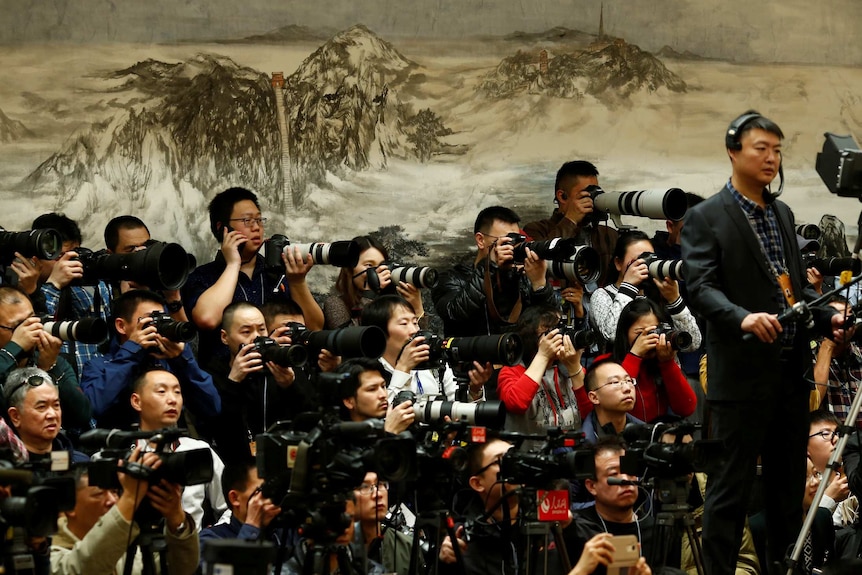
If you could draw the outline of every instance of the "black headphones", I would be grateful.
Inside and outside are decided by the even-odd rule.
[[[747,123],[765,117],[755,111],[750,113],[742,114],[730,123],[725,134],[725,144],[727,149],[737,151],[742,149],[740,135]],[[783,191],[784,186],[783,165],[783,161],[780,161],[778,173],[779,179],[779,188],[775,193],[770,190],[764,190],[764,197],[767,203],[772,203]]]

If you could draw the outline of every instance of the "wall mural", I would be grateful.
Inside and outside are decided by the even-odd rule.
[[[854,35],[862,24],[862,8],[853,0],[812,3],[796,0],[753,7],[750,3],[679,0],[656,5],[641,1],[510,2],[501,7],[477,0],[411,3],[322,1],[264,2],[134,2],[94,0],[16,1],[0,31],[0,225],[23,230],[40,212],[63,211],[81,224],[87,247],[103,248],[102,229],[111,216],[132,212],[147,221],[155,238],[177,241],[206,261],[217,247],[208,229],[206,203],[227,186],[243,185],[257,192],[270,219],[266,233],[284,233],[296,241],[334,240],[379,230],[415,263],[443,265],[472,244],[472,223],[479,208],[495,204],[511,206],[528,222],[551,212],[554,174],[561,163],[575,158],[595,162],[606,191],[678,187],[707,196],[718,190],[730,174],[722,134],[730,119],[752,107],[776,120],[785,130],[786,199],[801,222],[817,223],[824,212],[837,215],[854,234],[859,203],[830,195],[813,168],[825,130],[862,138],[862,51]],[[664,223],[624,217],[624,222],[652,232]]]

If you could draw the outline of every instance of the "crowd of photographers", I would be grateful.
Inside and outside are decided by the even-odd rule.
[[[330,573],[599,573],[630,566],[629,574],[703,572],[699,530],[708,472],[721,463],[721,445],[701,440],[705,386],[704,322],[691,310],[679,258],[683,214],[702,199],[678,190],[606,194],[598,186],[598,170],[589,162],[565,163],[556,176],[552,217],[523,225],[515,212],[501,205],[483,209],[474,221],[475,258],[447,270],[397,265],[372,235],[332,243],[298,244],[278,234],[267,239],[262,208],[252,191],[233,187],[215,196],[209,207],[211,230],[220,246],[213,261],[198,265],[179,245],[152,240],[145,222],[128,214],[108,222],[103,250],[85,249],[76,222],[56,212],[36,217],[29,232],[1,232],[0,371],[3,375],[0,441],[6,445],[0,518],[8,531],[2,555],[8,570],[59,574],[214,572],[215,565],[230,564],[239,572]],[[812,532],[816,552],[802,568],[823,566],[829,559],[858,557],[861,538],[854,495],[862,480],[849,465],[825,496],[826,527]],[[824,338],[816,353],[811,408],[846,416],[855,390],[847,390],[848,372],[862,372],[862,357],[854,344]],[[737,573],[769,573],[759,512],[771,504],[768,487],[749,506],[735,567]],[[841,423],[834,417],[812,417],[808,489],[818,484]],[[609,226],[605,212],[665,219],[668,230],[655,235]],[[319,304],[305,278],[314,264],[340,267],[337,282]],[[822,291],[823,273],[811,266],[812,291]],[[848,302],[835,300],[835,313],[846,313]]]

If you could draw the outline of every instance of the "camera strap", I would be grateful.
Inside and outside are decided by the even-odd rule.
[[[493,289],[491,281],[491,268],[490,253],[485,259],[485,272],[483,280],[483,287],[486,298],[486,306],[490,316],[493,321],[500,321],[511,324],[515,323],[519,318],[523,305],[521,297],[520,286],[518,290],[518,299],[507,318],[502,317],[496,307],[493,296]],[[498,276],[498,287],[500,282]]]

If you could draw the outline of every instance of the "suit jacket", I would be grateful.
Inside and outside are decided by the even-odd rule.
[[[702,202],[687,212],[682,233],[682,253],[687,267],[685,278],[690,297],[691,307],[708,322],[706,347],[709,358],[708,376],[708,398],[712,400],[758,400],[768,399],[781,391],[803,392],[808,388],[802,376],[795,381],[781,381],[781,372],[778,368],[782,343],[744,342],[741,324],[746,315],[755,312],[780,313],[777,297],[777,281],[769,267],[757,237],[744,213],[726,185],[718,194]],[[796,238],[793,212],[780,200],[773,204],[781,233],[784,256],[796,299],[802,300],[805,272]],[[800,377],[812,361],[806,331],[800,324],[793,345],[792,361],[796,363]]]

